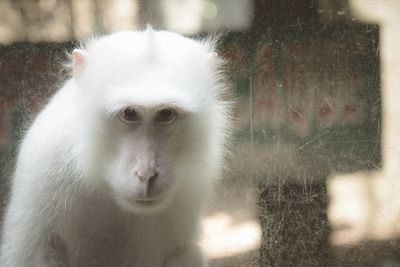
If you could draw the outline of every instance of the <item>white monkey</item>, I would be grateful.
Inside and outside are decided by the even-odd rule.
[[[226,88],[221,70],[222,61],[214,51],[215,42],[193,40],[170,32],[154,31],[150,28],[143,32],[121,32],[89,41],[84,48],[74,50],[72,54],[73,77],[59,90],[33,123],[21,145],[16,167],[9,204],[3,225],[0,263],[2,267],[45,266],[134,266],[142,267],[173,266],[207,266],[207,261],[196,244],[202,206],[215,180],[219,176],[229,129],[230,106],[225,96]],[[55,239],[62,241],[62,249],[53,244]]]

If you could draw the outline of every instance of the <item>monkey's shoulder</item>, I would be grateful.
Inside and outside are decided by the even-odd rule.
[[[50,100],[49,102],[37,116],[27,131],[23,139],[20,147],[19,156],[19,161],[29,158],[29,162],[40,160],[50,161],[55,160],[57,155],[73,149],[73,144],[77,137],[78,126],[82,124],[79,120],[78,112],[76,106],[77,97],[75,92],[76,86],[71,82],[67,82]]]

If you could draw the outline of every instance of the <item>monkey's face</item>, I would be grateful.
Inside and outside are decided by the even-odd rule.
[[[177,106],[169,104],[150,106],[138,105],[118,106],[107,119],[108,129],[112,132],[109,146],[113,149],[111,166],[106,166],[108,175],[107,179],[113,190],[117,201],[125,210],[137,212],[147,212],[156,211],[166,205],[173,196],[177,182],[177,165],[186,147],[185,140],[188,129],[188,113]]]
[[[82,114],[88,118],[88,125],[82,125],[88,149],[84,149],[88,156],[88,176],[102,182],[98,177],[106,176],[106,181],[110,184],[117,202],[126,210],[144,212],[158,211],[172,203],[177,195],[187,193],[179,188],[207,185],[207,176],[214,176],[213,170],[219,165],[221,156],[220,149],[223,138],[223,131],[226,127],[225,108],[218,99],[223,89],[219,87],[220,79],[218,68],[220,61],[209,45],[166,32],[159,32],[152,36],[142,33],[128,33],[124,32],[103,38],[88,45],[87,51],[75,51],[73,69],[74,76],[82,96]]]

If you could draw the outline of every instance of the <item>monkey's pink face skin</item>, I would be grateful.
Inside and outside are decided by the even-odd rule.
[[[164,202],[168,198],[171,189],[174,185],[174,173],[167,158],[162,156],[163,153],[149,146],[155,141],[143,140],[126,148],[115,170],[115,174],[113,178],[114,182],[114,188],[117,192],[117,200],[126,209],[136,211],[145,210],[156,208]]]
[[[108,181],[113,188],[115,197],[118,203],[126,210],[134,212],[151,212],[156,211],[165,206],[171,198],[177,182],[174,164],[179,156],[181,148],[184,143],[184,123],[186,114],[176,108],[158,106],[151,108],[145,108],[128,106],[122,108],[111,118],[109,129],[113,131],[114,141],[116,145],[114,156],[109,174]]]

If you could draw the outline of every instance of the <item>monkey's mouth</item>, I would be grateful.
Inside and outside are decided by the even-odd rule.
[[[157,199],[150,199],[146,200],[138,199],[139,200],[135,200],[135,202],[141,205],[143,205],[150,206],[155,204],[161,200]]]
[[[169,202],[170,197],[171,193],[167,190],[163,188],[163,190],[159,190],[156,192],[151,192],[148,194],[143,194],[142,192],[128,191],[123,188],[120,192],[117,197],[117,201],[121,203],[125,207],[129,210],[136,211],[149,211],[158,210],[159,207],[163,207],[165,202]]]
[[[143,206],[144,207],[148,207],[155,206],[164,200],[162,199],[164,198],[154,198],[152,199],[148,198],[150,199],[134,199],[133,202],[137,205]]]

